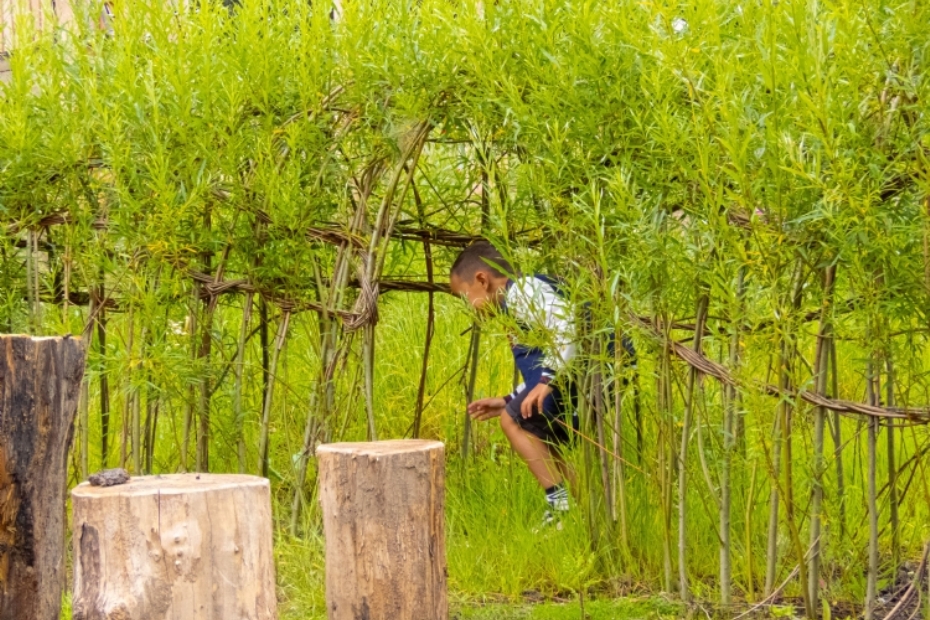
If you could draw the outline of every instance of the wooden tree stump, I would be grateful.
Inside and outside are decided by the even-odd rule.
[[[445,620],[448,616],[444,523],[444,447],[442,443],[422,440],[399,440],[367,443],[347,443],[323,445],[317,449],[326,552],[326,599],[329,620]]]
[[[122,485],[97,488],[85,482],[72,491],[74,523],[74,620],[272,620],[277,618],[270,490],[266,479],[241,475],[180,474],[176,475],[137,477]]]
[[[58,620],[64,586],[64,530],[68,455],[73,436],[73,426],[85,363],[85,348],[79,338],[37,338],[0,335],[0,620]]]

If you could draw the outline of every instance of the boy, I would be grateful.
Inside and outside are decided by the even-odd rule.
[[[544,349],[521,344],[516,337],[511,337],[512,352],[524,382],[506,397],[484,398],[468,404],[468,412],[475,421],[499,417],[501,427],[513,449],[518,453],[545,492],[549,508],[544,517],[546,523],[556,521],[556,513],[568,511],[569,505],[565,480],[571,473],[558,447],[567,442],[578,421],[574,413],[574,392],[567,378],[558,375],[576,355],[576,332],[574,312],[561,294],[557,283],[544,276],[525,276],[513,273],[512,268],[495,247],[486,241],[479,241],[466,248],[456,260],[451,270],[450,281],[452,293],[462,297],[480,314],[489,314],[496,310],[507,313],[516,321],[521,331],[542,330],[553,345]]]

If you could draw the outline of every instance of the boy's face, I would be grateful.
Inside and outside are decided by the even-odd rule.
[[[506,282],[506,278],[495,278],[487,271],[480,270],[475,273],[474,277],[470,282],[461,278],[456,274],[452,274],[450,280],[451,293],[464,299],[481,315],[488,314],[491,310],[499,305],[499,291],[502,284],[498,280]]]

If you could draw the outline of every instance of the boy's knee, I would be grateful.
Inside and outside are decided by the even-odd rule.
[[[499,417],[499,423],[502,429],[507,429],[509,424],[513,424],[513,420],[510,417],[509,413],[505,410]]]
[[[516,421],[511,417],[509,413],[505,410],[500,416],[499,421],[501,428],[506,432],[507,430],[516,428],[518,426]]]

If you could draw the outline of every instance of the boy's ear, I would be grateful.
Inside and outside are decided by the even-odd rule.
[[[479,270],[475,273],[474,280],[482,289],[488,289],[490,282],[489,274],[484,271]]]

